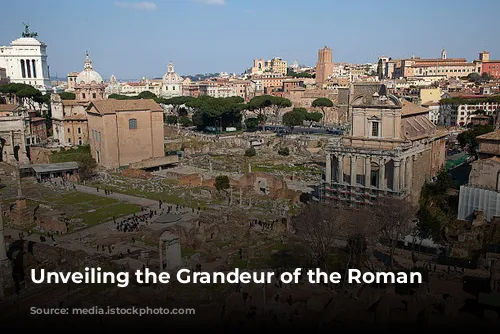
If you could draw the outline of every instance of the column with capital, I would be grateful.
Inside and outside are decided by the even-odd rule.
[[[371,185],[371,160],[370,156],[365,156],[365,187],[370,187]]]
[[[406,168],[407,160],[408,159],[404,158],[401,160],[400,175],[400,189],[404,191],[406,190]]]
[[[400,160],[393,160],[394,169],[393,176],[393,189],[395,192],[399,192],[400,188]]]
[[[331,155],[329,152],[326,156],[326,163],[325,180],[326,184],[330,185],[332,180],[332,173],[331,159],[332,161]]]
[[[379,165],[379,173],[378,178],[379,176],[378,188],[382,190],[385,190],[386,188],[385,175],[385,160],[384,158],[380,158]]]
[[[414,156],[410,156],[407,160],[407,169],[406,167],[407,175],[407,188],[411,193],[413,182],[413,172]]]
[[[357,156],[356,155],[351,155],[350,158],[350,182],[351,186],[355,186],[356,184],[357,169],[356,171]]]
[[[343,184],[344,182],[344,172],[343,168],[344,160],[344,156],[342,155],[338,155],[337,158],[337,172],[338,178],[337,182],[340,184]]]

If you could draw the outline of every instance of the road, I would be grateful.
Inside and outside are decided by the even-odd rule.
[[[158,207],[158,201],[144,198],[135,196],[118,193],[114,193],[106,195],[103,189],[99,189],[99,191],[94,187],[87,186],[75,184],[75,190],[79,192],[105,197],[136,204],[140,206],[149,207],[153,208]],[[165,203],[165,205],[173,205],[169,204]]]

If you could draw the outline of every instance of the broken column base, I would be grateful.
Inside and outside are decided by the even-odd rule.
[[[26,199],[22,198],[16,200],[15,207],[11,210],[10,215],[10,222],[12,226],[24,228],[29,227],[34,223],[34,208],[27,207]]]
[[[15,289],[15,285],[12,276],[12,269],[10,261],[8,259],[0,261],[0,302],[15,294],[16,293]]]

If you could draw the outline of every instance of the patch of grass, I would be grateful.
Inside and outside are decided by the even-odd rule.
[[[81,161],[83,156],[91,156],[90,150],[90,146],[80,146],[65,150],[63,149],[57,152],[53,152],[49,157],[50,163],[57,163],[68,162]]]
[[[181,247],[181,255],[184,259],[184,257],[189,257],[197,253],[196,252],[192,247]]]
[[[114,199],[99,196],[90,194],[76,192],[74,193],[67,194],[58,198],[53,201],[56,203],[62,205],[67,205],[85,207],[94,207],[98,205],[101,206],[116,204],[118,201]]]
[[[83,219],[86,224],[90,226],[94,226],[101,223],[111,220],[113,216],[118,217],[129,215],[140,211],[141,210],[140,206],[134,204],[124,203],[118,203],[106,206],[98,209],[94,211],[88,212],[71,218],[79,218]]]
[[[243,269],[247,268],[247,262],[248,261],[244,260],[237,259],[233,261],[232,266],[234,269],[239,268],[239,269]]]

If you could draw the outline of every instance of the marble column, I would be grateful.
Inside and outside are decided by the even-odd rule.
[[[344,164],[344,156],[342,155],[338,155],[337,157],[338,163],[337,167],[338,181],[339,184],[343,184],[344,182],[344,172],[343,168]]]
[[[385,163],[386,163],[384,158],[381,158],[379,162],[379,183],[378,188],[384,190],[386,189],[385,174]]]
[[[413,182],[413,170],[414,156],[410,156],[407,160],[407,169],[406,167],[407,173],[407,188],[411,193]]]
[[[404,158],[401,160],[400,181],[400,189],[402,190],[406,190],[406,158]]]
[[[356,168],[357,158],[355,155],[351,155],[350,158],[350,184],[353,186],[357,185],[356,184],[356,180],[357,172]]]
[[[332,168],[331,164],[332,158],[330,153],[329,152],[326,156],[326,163],[325,180],[326,184],[330,185],[332,180]]]
[[[394,164],[393,181],[393,190],[397,192],[400,190],[400,161],[398,160],[394,160]]]
[[[370,187],[371,185],[371,160],[370,156],[365,156],[365,187]]]

